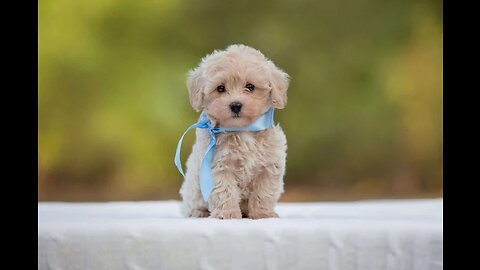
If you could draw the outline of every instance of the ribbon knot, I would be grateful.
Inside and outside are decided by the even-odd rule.
[[[273,127],[274,123],[273,119],[274,115],[274,109],[272,106],[254,122],[245,128],[226,128],[212,127],[210,122],[204,111],[200,116],[198,122],[190,126],[183,134],[178,142],[174,161],[176,166],[183,177],[185,177],[180,158],[181,146],[185,135],[193,128],[207,129],[210,136],[210,141],[206,151],[201,162],[200,171],[200,188],[203,199],[207,202],[210,194],[214,186],[211,169],[216,142],[216,135],[223,132],[236,132],[255,131],[253,132],[264,130]]]
[[[223,132],[219,129],[221,128],[212,128],[208,130],[211,131],[209,132],[216,134]]]

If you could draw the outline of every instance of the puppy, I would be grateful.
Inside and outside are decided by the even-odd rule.
[[[273,208],[283,192],[287,144],[286,137],[280,126],[276,125],[265,130],[253,132],[229,132],[217,134],[217,142],[213,157],[211,169],[214,186],[207,202],[202,198],[199,181],[200,164],[210,142],[210,135],[206,129],[196,129],[196,141],[186,164],[187,170],[180,192],[183,200],[182,205],[183,215],[187,217],[206,217],[210,215],[215,218],[226,219],[248,217],[254,219],[279,217]],[[191,106],[198,112],[203,110],[214,127],[246,127],[271,108],[281,109],[285,107],[287,100],[287,91],[289,84],[289,75],[277,67],[258,50],[244,45],[232,45],[223,51],[216,51],[204,57],[198,67],[189,72],[187,84]]]

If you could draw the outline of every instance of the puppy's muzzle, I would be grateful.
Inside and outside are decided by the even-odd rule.
[[[238,115],[240,112],[242,107],[242,103],[235,101],[237,102],[232,102],[229,106],[232,112]]]

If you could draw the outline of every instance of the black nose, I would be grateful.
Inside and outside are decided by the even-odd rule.
[[[240,102],[232,102],[229,106],[232,112],[236,113],[237,114],[241,111],[242,105]]]

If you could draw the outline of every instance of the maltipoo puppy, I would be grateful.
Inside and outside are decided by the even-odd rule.
[[[273,125],[273,109],[283,109],[287,102],[287,91],[289,84],[289,75],[280,69],[256,49],[243,45],[232,45],[223,51],[216,51],[204,57],[198,67],[189,72],[187,83],[191,106],[197,111],[203,111],[198,123],[190,128],[196,128],[196,141],[186,164],[187,170],[180,192],[183,199],[182,212],[187,217],[206,217],[210,215],[215,218],[226,219],[248,217],[254,219],[279,217],[274,208],[283,190],[283,179],[285,172],[287,143],[285,134],[279,125]],[[182,173],[181,166],[176,160],[177,165]]]

